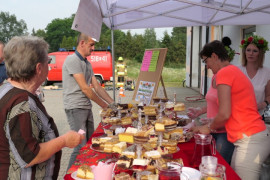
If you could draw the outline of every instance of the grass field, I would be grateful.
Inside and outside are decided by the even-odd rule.
[[[164,82],[166,87],[182,87],[182,83],[185,78],[185,67],[181,67],[180,65],[172,65],[169,67],[163,67],[162,76]],[[131,61],[127,60],[126,63],[127,64],[128,78],[135,80],[136,80],[139,75],[141,65],[142,64],[135,61]]]

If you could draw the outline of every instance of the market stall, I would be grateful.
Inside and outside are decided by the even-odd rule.
[[[141,173],[139,179],[143,176],[143,172],[149,172],[147,176],[152,175],[158,177],[161,173],[158,162],[161,158],[167,162],[175,162],[182,165],[183,172],[195,179],[201,179],[198,164],[194,163],[194,155],[200,159],[204,155],[212,155],[217,158],[217,163],[224,166],[227,179],[234,180],[241,179],[219,154],[214,152],[215,150],[211,148],[212,144],[210,139],[209,144],[200,151],[195,142],[193,134],[184,130],[194,123],[181,113],[184,109],[183,104],[178,102],[171,102],[163,98],[155,99],[154,105],[132,104],[121,104],[116,111],[112,110],[102,111],[101,116],[102,120],[92,136],[84,147],[80,151],[75,162],[68,171],[64,178],[66,180],[77,178],[77,170],[83,165],[90,167],[94,165],[98,166],[99,162],[104,162],[112,160],[115,164],[114,175],[125,173],[135,178],[138,177],[138,172]],[[154,162],[149,169],[150,163],[146,164],[145,168],[139,171],[133,167],[136,159]],[[129,165],[123,168],[122,164],[117,162],[126,154],[133,154],[135,155],[126,159],[132,159]],[[115,149],[120,144],[125,144],[125,148]],[[173,144],[177,145],[175,147],[167,144]],[[152,119],[154,115],[157,119]],[[168,107],[173,104],[172,108]],[[140,147],[139,152],[137,147]],[[134,149],[130,147],[135,146]]]

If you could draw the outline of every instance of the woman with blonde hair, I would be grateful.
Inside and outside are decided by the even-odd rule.
[[[260,115],[263,115],[265,107],[270,103],[270,69],[264,66],[263,67],[265,57],[265,53],[269,50],[268,46],[268,42],[262,37],[254,35],[253,35],[242,40],[241,43],[240,47],[242,48],[242,65],[238,67],[241,69],[241,70],[248,78],[251,82],[253,86],[255,92],[256,100],[258,108]]]

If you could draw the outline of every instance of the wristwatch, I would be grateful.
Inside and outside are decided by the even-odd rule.
[[[211,129],[211,123],[208,123],[207,126],[211,133],[216,133],[216,130],[215,129]]]

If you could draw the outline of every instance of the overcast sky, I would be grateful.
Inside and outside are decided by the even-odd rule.
[[[41,29],[45,29],[47,25],[54,19],[59,18],[61,19],[70,17],[72,13],[76,13],[79,4],[79,0],[0,0],[0,11],[8,12],[15,15],[18,21],[22,19],[26,22],[28,30],[31,34],[33,28],[36,30]],[[170,35],[171,31],[171,28],[156,28],[155,30],[157,34],[157,38],[160,39],[163,37],[163,33],[166,29]],[[131,30],[131,34],[135,34],[135,33],[139,34],[144,32],[144,28],[139,30]]]

